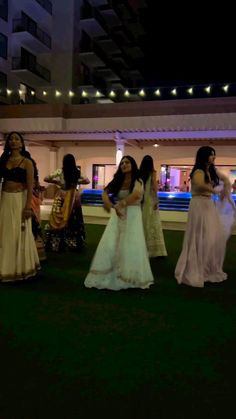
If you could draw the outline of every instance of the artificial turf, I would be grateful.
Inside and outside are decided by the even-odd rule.
[[[236,294],[235,261],[236,236],[230,237],[225,263],[225,270],[230,277],[222,284],[210,284],[201,289],[177,285],[173,273],[182,244],[183,232],[165,231],[165,235],[168,257],[164,259],[153,259],[151,263],[156,283],[149,290],[103,291],[84,289],[83,282],[90,265],[91,259],[103,230],[103,226],[87,225],[87,247],[80,253],[48,254],[48,259],[37,278],[24,283],[0,285],[0,419],[40,419],[55,418],[62,419],[92,418],[98,416],[103,418],[144,419],[158,418],[163,419],[232,418],[231,410],[235,409],[236,341]]]

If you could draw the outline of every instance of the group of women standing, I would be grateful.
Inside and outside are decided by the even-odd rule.
[[[99,244],[89,272],[85,280],[85,287],[105,288],[115,290],[126,288],[148,288],[154,282],[149,263],[149,257],[161,255],[167,256],[158,210],[158,204],[156,190],[156,178],[151,156],[145,156],[138,171],[135,161],[129,156],[124,156],[113,179],[105,189],[103,195],[104,207],[109,213],[114,208],[113,213]],[[203,287],[206,282],[220,282],[226,279],[227,275],[223,270],[223,265],[227,242],[236,219],[236,213],[235,204],[231,197],[231,185],[227,177],[218,171],[214,165],[215,157],[215,150],[208,146],[203,146],[197,152],[195,164],[191,173],[192,194],[182,251],[176,266],[175,275],[177,282],[196,287]],[[212,200],[212,194],[218,197],[218,203]]]
[[[134,159],[127,155],[122,158],[113,179],[105,188],[102,196],[104,208],[111,216],[96,250],[89,272],[84,283],[87,288],[118,290],[130,288],[148,289],[154,282],[149,259],[153,257],[163,257],[167,255],[158,206],[156,174],[151,156],[144,156],[139,169]],[[205,282],[220,282],[228,278],[223,269],[226,243],[236,216],[235,205],[230,196],[231,185],[227,177],[218,171],[215,166],[215,149],[206,146],[199,148],[191,175],[191,186],[192,194],[183,246],[175,271],[176,282],[197,287],[203,287]],[[2,180],[2,191],[0,203],[0,282],[5,282],[26,279],[35,275],[40,268],[39,255],[42,260],[46,255],[37,251],[35,238],[40,236],[40,204],[38,176],[36,164],[24,147],[23,137],[14,131],[8,135],[3,153],[0,159],[0,176]],[[60,251],[66,248],[78,250],[84,247],[85,233],[78,185],[90,183],[88,179],[81,176],[73,155],[69,154],[64,156],[62,168],[43,179],[58,186],[49,221],[46,237],[46,249]],[[216,204],[212,199],[212,194],[220,196]]]

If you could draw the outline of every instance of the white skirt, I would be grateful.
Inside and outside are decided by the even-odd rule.
[[[89,288],[94,287],[100,289],[120,290],[130,288],[138,288],[145,289],[150,287],[154,280],[150,266],[144,235],[141,210],[140,206],[128,206],[126,210],[126,214],[124,219],[120,219],[113,209],[111,217],[99,243],[88,274],[85,280],[85,286]]]
[[[191,199],[188,216],[188,220],[184,238],[182,251],[178,260],[175,271],[175,276],[179,284],[183,283],[195,287],[203,287],[205,282],[221,282],[227,279],[227,275],[223,270],[223,264],[225,255],[227,238],[229,237],[230,224],[233,222],[230,216],[230,223],[223,223],[223,219],[211,197],[197,196]]]
[[[35,275],[40,267],[40,265],[37,250],[32,232],[31,219],[26,220],[24,230],[22,230],[22,211],[25,205],[26,196],[26,192],[19,192],[11,193],[2,191],[2,194],[0,204],[0,282],[7,282],[26,279]]]

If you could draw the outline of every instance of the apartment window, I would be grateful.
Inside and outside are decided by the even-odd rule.
[[[0,96],[6,96],[7,82],[7,75],[5,73],[1,72],[0,73]]]
[[[116,165],[110,164],[93,164],[92,169],[92,188],[95,189],[104,189],[104,188],[113,178],[114,174],[117,169]]]
[[[8,0],[0,0],[0,18],[1,18],[6,21],[8,20]]]
[[[0,57],[5,58],[3,59],[7,59],[7,38],[4,34],[0,33]]]

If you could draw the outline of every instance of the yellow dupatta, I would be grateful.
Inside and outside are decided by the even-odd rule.
[[[77,189],[73,188],[66,191],[60,190],[56,195],[53,202],[52,209],[49,220],[49,224],[52,229],[56,230],[60,230],[64,228],[67,224],[69,220],[73,208],[75,197],[76,190]]]

